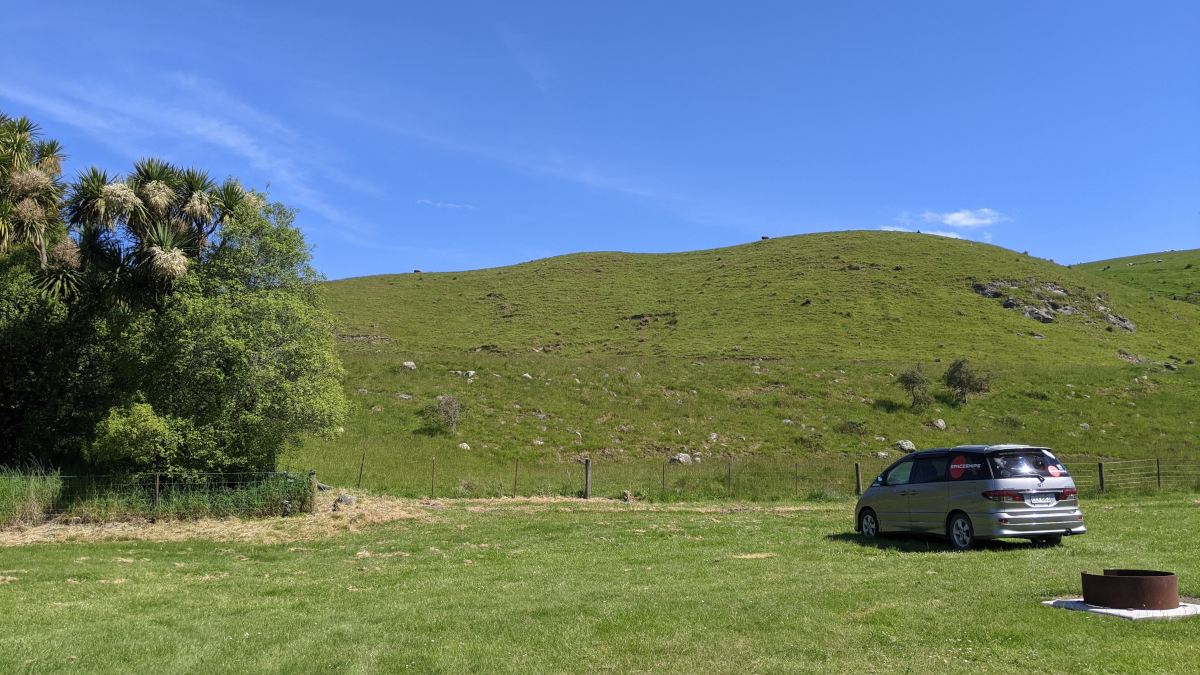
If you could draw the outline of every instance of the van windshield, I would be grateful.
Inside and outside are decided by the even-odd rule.
[[[999,478],[1030,476],[1047,477],[1062,477],[1070,475],[1064,465],[1048,451],[1037,449],[1030,449],[996,454],[990,457],[994,475]]]

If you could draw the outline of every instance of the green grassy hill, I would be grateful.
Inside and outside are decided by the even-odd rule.
[[[1178,300],[1183,300],[1200,305],[1200,248],[1191,250],[1164,252],[1086,263],[1075,267],[1096,274],[1098,279],[1114,281],[1158,295]]]
[[[429,483],[429,458],[435,454],[444,476],[469,473],[480,478],[457,486],[465,493],[486,491],[511,481],[513,460],[550,470],[585,456],[613,464],[659,463],[669,454],[688,451],[709,462],[755,455],[813,467],[813,472],[843,472],[850,458],[872,458],[907,438],[924,447],[957,443],[1016,441],[1046,444],[1076,456],[1133,457],[1194,453],[1200,449],[1195,422],[1200,372],[1191,360],[1200,357],[1200,307],[1103,277],[990,245],[925,235],[884,232],[848,232],[787,237],[723,249],[666,255],[599,253],[564,256],[510,267],[469,272],[366,277],[328,283],[328,298],[336,316],[353,412],[344,434],[333,440],[310,442],[295,460],[337,481],[354,481],[365,452],[365,484],[403,492]],[[957,408],[946,398],[914,411],[893,381],[895,374],[919,361],[934,379],[958,356],[995,376],[992,392]],[[436,433],[418,414],[440,394],[456,395],[466,409],[456,434]]]

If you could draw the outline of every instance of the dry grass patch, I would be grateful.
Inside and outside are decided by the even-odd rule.
[[[153,523],[148,521],[92,524],[74,524],[52,523],[0,531],[0,547],[19,546],[41,543],[119,541],[123,540],[167,542],[197,539],[217,541],[268,544],[321,539],[349,532],[356,532],[371,525],[429,517],[429,509],[414,500],[368,495],[359,496],[355,505],[335,512],[332,508],[336,494],[324,493],[318,496],[317,514],[249,519],[234,518],[187,521],[168,521]]]

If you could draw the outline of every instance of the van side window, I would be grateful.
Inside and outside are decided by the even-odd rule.
[[[976,453],[950,453],[947,476],[949,481],[983,480],[989,477],[983,456]]]
[[[910,483],[910,477],[914,464],[912,460],[905,460],[890,469],[885,476],[885,484],[890,486],[895,485],[902,485]]]
[[[947,475],[947,457],[943,456],[935,456],[933,457],[921,458],[916,460],[912,473],[910,483],[928,483],[944,481]]]

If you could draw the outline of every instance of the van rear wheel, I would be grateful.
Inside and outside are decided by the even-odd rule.
[[[974,545],[975,541],[973,526],[969,517],[963,513],[957,513],[950,520],[947,527],[947,532],[950,542],[955,549],[960,550],[968,550]]]

